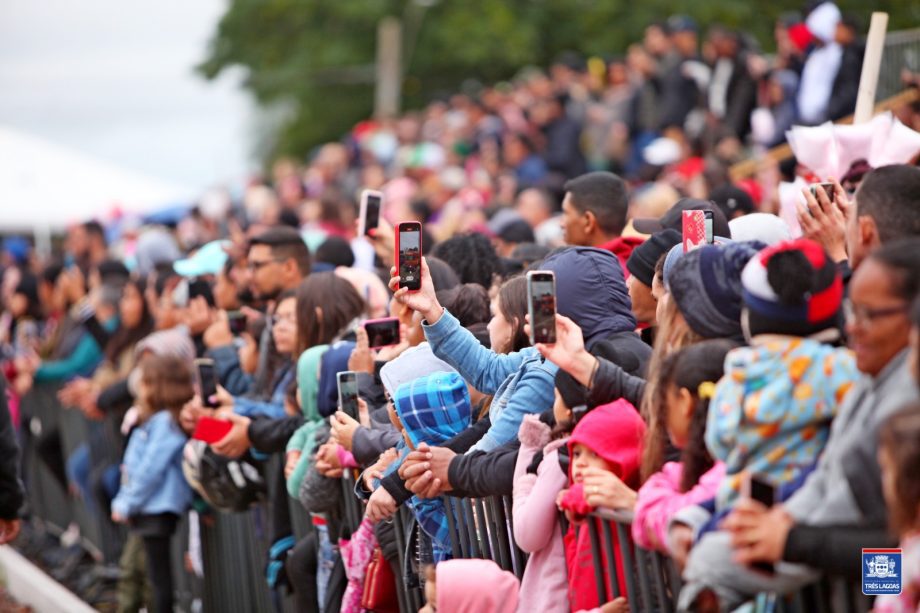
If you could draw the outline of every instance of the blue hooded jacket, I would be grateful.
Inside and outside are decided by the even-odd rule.
[[[482,393],[493,395],[490,411],[491,428],[469,451],[489,451],[515,439],[521,422],[526,414],[538,414],[551,408],[554,400],[554,378],[558,366],[543,359],[535,348],[529,347],[510,354],[497,354],[486,348],[446,310],[436,324],[423,323],[424,331],[434,353],[457,370],[465,380]],[[554,271],[556,278],[557,311],[575,321],[583,330],[586,346],[590,348],[620,333],[634,334],[636,321],[631,311],[631,304],[618,260],[612,253],[594,248],[571,247],[549,254],[540,269]]]
[[[590,247],[569,247],[552,252],[544,260],[539,269],[554,271],[556,279],[557,312],[575,321],[582,330],[586,346],[590,351],[595,344],[621,332],[634,332],[637,326],[623,272],[618,259],[612,252]]]

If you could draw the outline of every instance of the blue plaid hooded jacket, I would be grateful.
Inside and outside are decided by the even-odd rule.
[[[472,407],[466,384],[457,372],[438,372],[405,383],[399,387],[393,400],[396,411],[408,437],[414,448],[423,442],[433,446],[439,446],[470,426]],[[413,496],[409,502],[422,529],[432,540],[434,560],[439,562],[450,558],[451,546],[445,505],[440,498],[424,499]],[[400,456],[404,456],[408,449],[404,441],[400,443]]]

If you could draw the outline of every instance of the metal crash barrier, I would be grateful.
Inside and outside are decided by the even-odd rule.
[[[265,579],[265,565],[271,542],[271,515],[268,503],[261,503],[242,513],[211,513],[200,517],[198,534],[204,575],[200,579],[185,569],[184,554],[189,545],[189,523],[187,515],[179,524],[173,550],[177,606],[182,610],[227,613],[262,611],[295,612],[292,598],[269,591]],[[105,516],[63,490],[40,456],[37,442],[51,431],[58,429],[65,462],[82,444],[89,443],[91,454],[120,452],[120,442],[109,436],[99,422],[89,422],[79,411],[62,408],[57,400],[57,385],[39,385],[23,399],[23,469],[28,491],[29,511],[56,535],[75,522],[80,528],[83,545],[98,560],[115,565],[126,534],[123,527],[113,525]],[[674,612],[682,583],[674,561],[659,553],[635,546],[631,538],[631,513],[598,509],[578,529],[588,529],[594,567],[594,578],[601,603],[626,595],[632,611]],[[522,578],[528,556],[517,547],[513,536],[512,497],[462,498],[444,496],[453,558],[486,558]],[[408,505],[401,506],[391,523],[397,557],[392,562],[401,613],[413,613],[424,605],[424,564],[431,552]],[[827,579],[791,595],[761,594],[754,600],[755,610],[788,613],[868,612],[872,602],[860,593],[860,585]],[[364,516],[364,504],[354,493],[356,475],[349,472],[341,479],[340,508],[329,515],[330,537],[335,544],[339,536],[354,533]],[[298,541],[314,530],[310,517],[297,500],[290,500],[291,523]],[[281,457],[275,457],[265,465],[267,477],[277,468]],[[563,519],[563,535],[568,528]]]

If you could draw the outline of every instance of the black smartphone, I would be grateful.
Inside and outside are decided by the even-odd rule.
[[[714,236],[713,223],[714,215],[713,211],[708,210],[704,210],[705,222],[705,236],[707,244],[714,244]]]
[[[531,344],[541,343],[546,344],[552,344],[556,342],[556,333],[555,316],[556,312],[555,299],[555,279],[553,271],[529,271],[526,276],[528,303],[528,309],[530,321],[530,336]]]
[[[339,405],[340,409],[355,420],[358,420],[358,392],[357,377],[355,371],[342,371],[337,374],[337,378]]]
[[[239,336],[245,332],[247,328],[247,318],[242,312],[238,311],[227,311],[228,322],[231,333],[235,336]]]
[[[398,318],[385,318],[365,321],[363,325],[367,333],[369,342],[369,347],[375,349],[395,345],[399,343],[400,339],[400,326]]]
[[[809,188],[813,197],[817,200],[818,198],[817,189],[819,188],[824,191],[830,203],[834,205],[835,201],[836,191],[833,183],[816,183],[810,185]]]
[[[769,509],[776,503],[776,489],[774,485],[764,477],[756,475],[750,475],[746,482],[745,493],[748,497],[763,504]],[[759,571],[769,574],[775,574],[775,565],[771,562],[756,562],[751,564],[751,567]]]
[[[421,241],[421,223],[412,221],[410,222],[401,222],[397,225],[396,250],[399,279],[399,288],[406,287],[411,292],[421,290],[421,260],[422,256]]]
[[[359,220],[359,236],[367,236],[372,237],[379,224],[379,216],[383,195],[381,192],[373,190],[363,190],[361,197]]]
[[[217,404],[211,401],[211,397],[217,393],[217,388],[218,384],[214,360],[203,358],[195,360],[195,365],[197,370],[199,391],[204,406],[211,408],[216,408]]]

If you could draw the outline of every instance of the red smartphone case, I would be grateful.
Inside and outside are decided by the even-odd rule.
[[[682,211],[682,232],[683,252],[686,253],[707,244],[706,237],[706,227],[705,212],[701,210]]]
[[[193,439],[200,440],[209,444],[213,444],[219,442],[229,433],[232,428],[232,422],[209,417],[201,417],[198,422],[192,436]]]

